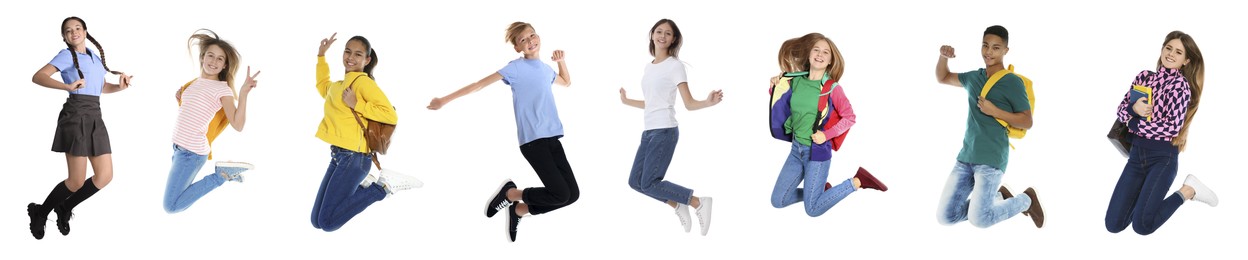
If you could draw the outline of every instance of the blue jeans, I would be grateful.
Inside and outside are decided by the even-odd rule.
[[[1114,233],[1124,230],[1130,224],[1136,233],[1146,235],[1153,233],[1172,216],[1175,212],[1185,201],[1177,191],[1167,196],[1169,188],[1176,177],[1178,153],[1177,149],[1171,151],[1150,149],[1145,147],[1133,146],[1130,152],[1128,161],[1114,189],[1105,218],[1105,224],[1108,231]]]
[[[193,183],[193,179],[206,162],[208,156],[197,154],[175,144],[173,148],[172,165],[166,187],[163,204],[164,210],[168,213],[178,213],[188,208],[199,199],[224,183],[225,179],[220,175],[214,172]]]
[[[311,215],[311,222],[314,227],[328,232],[337,230],[352,218],[374,203],[383,199],[387,194],[380,185],[370,185],[367,189],[359,185],[365,178],[371,167],[371,155],[331,146],[331,161],[318,191]]]
[[[945,225],[951,225],[964,221],[969,221],[975,227],[986,228],[1022,212],[1028,209],[1031,203],[1031,198],[1020,193],[1007,200],[1003,200],[998,190],[1004,173],[998,169],[987,165],[966,163],[958,161],[947,181],[938,206],[938,222]]]
[[[643,131],[641,141],[629,177],[628,183],[631,188],[643,194],[663,202],[672,201],[688,205],[691,199],[693,191],[685,187],[663,180],[673,157],[674,149],[677,143],[679,134],[678,128],[673,128],[654,129]]]
[[[792,142],[791,150],[781,170],[771,196],[771,202],[774,207],[781,208],[804,201],[805,211],[810,217],[816,217],[823,214],[855,190],[851,179],[847,179],[839,184],[825,191],[823,186],[827,181],[830,161],[810,161],[811,150],[810,146],[802,145],[797,142]],[[797,188],[799,183],[803,183],[803,188]]]

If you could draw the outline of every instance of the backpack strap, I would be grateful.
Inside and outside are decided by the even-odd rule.
[[[824,118],[827,118],[829,113],[833,113],[836,109],[832,104],[832,93],[835,88],[839,87],[839,83],[831,80],[826,74],[822,80],[822,88],[819,96],[822,98],[819,102],[823,106],[817,106],[818,111],[817,112],[819,116],[814,125],[814,131],[822,131],[820,125],[825,122]],[[825,111],[825,108],[832,108]]]
[[[367,128],[363,122],[358,114],[354,111],[351,112],[357,122],[366,134]],[[373,163],[377,166],[378,170],[382,169],[378,159],[378,154],[370,149],[370,154],[372,158]],[[348,85],[347,89],[352,89],[355,82],[361,77],[366,75],[359,75]],[[367,146],[367,141],[364,145]]]
[[[1010,65],[1005,69],[998,71],[991,76],[990,77],[984,86],[979,96],[985,98],[993,86],[1002,78],[1006,75],[1013,73],[1014,69],[1014,65]],[[1003,120],[994,118],[997,122],[1007,129],[1007,135],[1010,127],[1008,123]],[[1009,145],[1012,150],[1016,149],[1011,142]]]
[[[1006,69],[998,71],[992,75],[990,77],[981,91],[980,96],[982,97],[986,97],[992,87],[1002,78],[1006,75],[1013,72],[1014,68],[1013,65],[1008,65],[1010,66]]]

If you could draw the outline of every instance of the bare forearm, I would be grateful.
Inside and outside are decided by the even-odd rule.
[[[248,97],[248,93],[244,93],[239,96],[238,104],[231,121],[231,124],[236,131],[242,131],[245,125],[246,121],[246,113]]]
[[[948,67],[948,58],[941,56],[936,65],[935,72],[936,80],[941,83],[946,83],[946,79],[951,72]]]
[[[709,100],[697,100],[691,99],[692,102],[687,101],[684,103],[687,110],[692,111],[702,109],[711,106]]]
[[[102,92],[107,94],[114,93],[121,91],[122,89],[119,84],[108,83],[106,82],[103,87]]]
[[[559,78],[561,78],[564,84],[562,85],[570,87],[571,83],[571,78],[569,70],[567,69],[566,62],[560,61],[558,64],[559,73],[558,74]]]
[[[441,98],[446,102],[450,103],[449,102],[459,98],[475,92],[483,88],[483,85],[480,85],[478,81],[478,83],[473,83],[459,89]]]
[[[621,100],[623,104],[633,107],[641,109],[645,109],[645,104],[643,100],[639,100],[626,98],[624,98]]]
[[[71,90],[72,86],[53,79],[48,76],[35,75],[32,80],[32,82],[40,86],[52,89],[61,90]]]
[[[1023,129],[1031,129],[1033,122],[1032,117],[1028,111],[1016,113],[1002,112],[995,116],[993,116],[1004,121],[1012,127]]]

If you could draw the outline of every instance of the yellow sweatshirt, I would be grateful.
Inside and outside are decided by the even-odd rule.
[[[319,95],[325,100],[324,111],[324,117],[319,126],[316,136],[320,139],[332,145],[362,153],[369,153],[370,151],[364,138],[363,129],[356,120],[352,113],[357,113],[363,118],[371,119],[382,123],[397,124],[397,114],[387,97],[375,82],[363,72],[348,72],[342,81],[330,81],[329,67],[324,56],[319,56],[316,70],[316,85]],[[353,84],[356,95],[356,106],[353,111],[342,99],[344,90]]]

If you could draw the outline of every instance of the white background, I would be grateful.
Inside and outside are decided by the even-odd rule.
[[[685,258],[772,257],[848,258],[869,256],[992,259],[1086,255],[1161,259],[1194,256],[1230,257],[1245,231],[1242,157],[1237,87],[1245,58],[1239,26],[1248,22],[1226,2],[1164,1],[1112,4],[1095,1],[958,1],[936,2],[853,1],[717,2],[693,1],[554,2],[540,1],[442,1],[432,2],[356,1],[282,3],[263,1],[159,2],[59,1],[51,5],[17,0],[0,17],[4,61],[0,83],[5,89],[2,161],[7,179],[0,184],[0,236],[3,258],[159,257],[212,258],[236,256],[454,258],[506,257],[567,259],[631,257]],[[1197,174],[1222,197],[1220,207],[1186,203],[1165,226],[1151,236],[1106,233],[1103,222],[1108,199],[1125,161],[1104,139],[1115,109],[1136,72],[1154,68],[1165,33],[1178,29],[1192,34],[1206,56],[1206,89],[1174,187],[1188,174]],[[954,45],[959,57],[949,62],[955,73],[983,67],[978,51],[984,27],[1002,24],[1011,31],[1011,51],[1004,60],[1035,81],[1038,100],[1034,127],[1013,153],[1004,180],[1016,190],[1037,186],[1049,219],[1039,231],[1023,216],[983,230],[964,223],[949,227],[936,224],[937,201],[961,145],[967,108],[963,90],[937,84],[932,73],[940,44]],[[800,204],[777,210],[769,204],[770,191],[790,145],[770,138],[766,129],[766,79],[778,72],[775,55],[782,40],[818,31],[835,40],[847,63],[843,83],[859,118],[843,150],[834,156],[830,180],[841,181],[862,164],[890,186],[890,192],[858,191],[819,218],[806,217]],[[337,31],[340,40],[327,54],[334,80],[341,80],[340,51],[351,35],[367,35],[381,56],[375,75],[401,116],[393,148],[381,161],[390,168],[417,176],[428,184],[377,203],[336,232],[328,233],[310,227],[310,208],[329,160],[328,145],[314,137],[323,101],[314,91],[314,67],[318,41]],[[516,20],[531,22],[542,36],[544,58],[557,49],[565,50],[574,85],[554,90],[566,132],[562,139],[582,190],[580,202],[554,213],[526,218],[515,244],[505,241],[504,218],[482,218],[482,205],[502,179],[513,178],[521,187],[541,185],[516,146],[509,87],[498,83],[432,112],[424,108],[432,97],[444,95],[495,71],[517,56],[504,41],[504,28]],[[111,68],[135,75],[133,88],[101,98],[111,136],[116,176],[112,184],[77,209],[71,236],[60,236],[51,220],[43,242],[29,237],[25,204],[42,201],[56,182],[65,178],[64,156],[49,151],[56,117],[66,93],[37,86],[28,78],[64,47],[57,27],[66,16],[80,16],[103,45]],[[245,132],[226,132],[215,143],[216,159],[248,161],[258,166],[243,184],[229,182],[183,213],[168,215],[160,207],[170,163],[170,137],[177,109],[172,93],[199,73],[184,44],[197,28],[211,28],[241,51],[243,63],[263,72],[250,101]],[[660,18],[674,18],[686,36],[681,58],[688,63],[690,88],[700,100],[712,89],[724,89],[724,103],[696,112],[678,111],[682,137],[667,178],[715,199],[713,227],[707,237],[683,233],[670,208],[630,189],[626,182],[642,129],[642,111],[619,103],[617,89],[624,87],[640,99],[640,74],[650,58],[647,51],[648,29]]]

